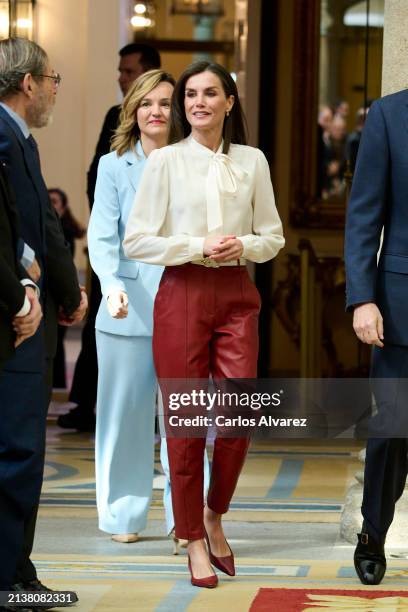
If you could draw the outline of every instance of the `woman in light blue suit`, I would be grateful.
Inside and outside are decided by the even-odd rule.
[[[103,297],[96,320],[96,333],[99,373],[96,421],[96,480],[97,502],[100,529],[111,534],[116,541],[125,542],[136,541],[137,535],[145,528],[152,492],[154,461],[154,436],[155,402],[157,385],[152,356],[152,319],[153,305],[163,268],[126,259],[122,247],[126,223],[146,160],[151,151],[166,144],[170,103],[174,82],[170,75],[160,70],[154,70],[141,75],[133,85],[124,100],[119,125],[112,142],[112,152],[102,157],[99,164],[94,203],[88,231],[88,241],[91,266],[100,279]]]

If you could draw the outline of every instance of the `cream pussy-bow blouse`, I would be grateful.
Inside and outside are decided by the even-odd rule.
[[[157,265],[178,265],[202,259],[204,241],[207,236],[234,235],[241,240],[244,248],[242,257],[258,263],[272,259],[284,245],[282,226],[276,207],[268,163],[263,153],[258,149],[248,146],[231,144],[227,155],[222,153],[222,144],[216,153],[198,143],[191,135],[182,141],[151,152],[145,167],[128,220],[123,245],[125,255],[130,258]]]

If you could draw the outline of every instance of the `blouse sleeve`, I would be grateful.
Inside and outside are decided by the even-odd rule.
[[[92,268],[100,280],[102,293],[107,298],[112,290],[126,291],[123,281],[119,278],[118,273],[120,258],[120,241],[118,227],[120,212],[119,201],[111,156],[102,156],[98,168],[94,203],[88,228],[88,246],[90,261]]]
[[[166,237],[160,235],[165,222],[169,203],[169,170],[167,161],[161,150],[155,150],[150,154],[143,173],[128,220],[123,245],[124,251],[127,257],[137,259],[146,263],[161,265],[180,265],[203,257],[204,237],[192,237],[185,234],[178,234]]]
[[[242,236],[238,236],[242,243],[244,248],[242,256],[246,259],[258,263],[262,263],[275,257],[285,243],[281,221],[276,208],[274,194],[270,176],[270,172],[268,163],[263,153],[258,150],[258,157],[256,161],[255,184],[252,206],[253,206],[253,233]]]

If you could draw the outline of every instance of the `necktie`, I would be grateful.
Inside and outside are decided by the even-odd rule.
[[[36,142],[33,136],[30,134],[28,138],[26,139],[29,144],[33,150],[37,152],[38,154],[38,147]]]
[[[32,135],[30,133],[30,135],[26,140],[32,150],[39,167],[41,168],[40,160],[37,142],[36,141]]]

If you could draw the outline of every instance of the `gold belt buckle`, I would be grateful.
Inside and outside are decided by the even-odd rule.
[[[219,264],[215,261],[211,259],[209,258],[211,257],[206,257],[200,260],[200,262],[206,267],[218,268],[219,266]]]

